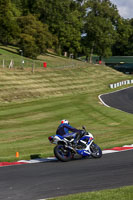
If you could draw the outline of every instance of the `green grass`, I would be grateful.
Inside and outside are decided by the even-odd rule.
[[[21,55],[20,56],[19,49],[15,47],[5,46],[0,46],[0,67],[3,68],[3,59],[4,61],[4,68],[9,68],[9,65],[12,59],[14,63],[14,68],[22,68],[22,65],[24,69],[29,69],[29,71],[31,71],[34,64],[34,69],[35,71],[41,69],[42,71],[43,67],[43,63],[46,62],[48,68],[72,67],[76,66],[76,67],[80,65],[80,66],[84,66],[85,64],[76,60],[68,58],[62,57],[60,57],[55,54],[51,54],[50,52],[45,54],[46,55],[41,55],[35,60],[30,59]],[[22,62],[24,59],[24,64],[22,64]]]
[[[102,105],[98,98],[98,95],[107,92],[114,91],[109,88],[109,84],[115,82],[132,78],[132,76],[126,75],[123,74],[105,66],[92,65],[82,62],[75,61],[76,65],[71,66],[67,59],[58,57],[54,58],[55,57],[49,55],[49,62],[52,62],[51,66],[46,69],[41,68],[37,68],[34,74],[25,68],[24,70],[16,69],[0,68],[0,161],[10,161],[15,160],[15,153],[18,151],[20,155],[19,159],[30,159],[30,155],[38,154],[42,157],[51,156],[53,155],[53,146],[49,144],[47,137],[54,134],[62,118],[70,119],[71,125],[80,128],[84,125],[86,126],[88,130],[94,134],[96,141],[102,148],[102,149],[117,146],[121,146],[125,144],[133,144],[132,125],[132,115],[112,108],[108,108]],[[62,67],[62,58],[67,63],[66,67]],[[16,55],[5,50],[7,55],[14,56]],[[55,59],[55,64],[58,60],[59,67],[55,66],[53,61]],[[47,59],[47,56],[43,56],[43,60]]]
[[[128,186],[130,187],[122,187],[117,189],[113,189],[100,191],[90,192],[86,193],[82,193],[74,195],[70,195],[62,197],[55,198],[51,198],[51,200],[93,200],[91,199],[96,200],[113,200],[111,199],[116,200],[132,200],[133,198],[133,186]]]

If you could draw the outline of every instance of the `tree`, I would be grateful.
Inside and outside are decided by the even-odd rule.
[[[51,33],[57,36],[58,38],[59,43],[58,44],[58,48],[61,49],[61,52],[67,51],[68,53],[72,53],[76,54],[76,52],[80,51],[81,48],[80,43],[81,38],[82,20],[82,13],[80,9],[81,8],[81,4],[79,2],[71,0],[66,0],[62,1],[58,0],[48,0],[50,1],[44,0],[34,0],[30,6],[30,12],[38,17],[38,19],[42,21],[42,23],[47,24]]]
[[[19,42],[20,47],[23,52],[23,55],[30,58],[34,59],[39,55],[38,51],[39,53],[39,49],[37,45],[36,46],[35,38],[31,35],[22,33],[21,35],[20,44]]]
[[[133,53],[133,29],[132,20],[125,19],[121,18],[119,21],[119,22],[116,29],[117,35],[117,39],[114,45],[113,46],[113,55],[125,56],[132,55]]]
[[[7,44],[11,43],[13,39],[17,37],[18,36],[19,30],[17,25],[16,20],[13,15],[12,10],[11,4],[10,0],[0,0],[0,41],[1,43],[6,45]]]
[[[133,18],[130,20],[129,21],[131,28],[130,34],[129,37],[128,50],[128,55],[133,55]]]
[[[17,17],[21,16],[22,13],[21,8],[22,8],[21,4],[21,0],[11,0],[11,4],[13,16]]]
[[[23,16],[18,18],[18,23],[20,27],[21,30],[20,39],[19,45],[20,47],[23,51],[24,56],[29,56],[27,57],[35,58],[42,53],[45,53],[47,48],[52,46],[53,41],[52,34],[49,32],[48,27],[48,26],[43,24],[39,21],[32,15],[27,15],[29,16]]]
[[[88,0],[87,2],[86,0],[86,5],[87,13],[84,20],[85,24],[84,25],[84,31],[86,34],[87,35],[83,38],[84,44],[85,46],[89,48],[89,50],[90,56],[93,52],[101,56],[110,56],[112,53],[112,46],[115,42],[116,38],[116,33],[115,29],[116,23],[119,17],[118,12],[115,6],[108,0]],[[86,46],[85,44],[86,42]]]

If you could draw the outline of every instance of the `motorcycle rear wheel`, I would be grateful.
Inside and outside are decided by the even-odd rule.
[[[91,156],[95,158],[101,158],[102,156],[102,150],[101,149],[97,144],[93,143],[92,143],[90,147],[91,152]]]
[[[54,154],[57,159],[61,161],[66,162],[71,160],[73,156],[71,151],[68,149],[64,147],[66,146],[62,145],[59,145],[55,146],[54,150]]]

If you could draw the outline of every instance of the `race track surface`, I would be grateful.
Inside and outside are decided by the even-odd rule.
[[[0,199],[3,200],[35,200],[64,195],[75,193],[85,192],[113,188],[129,185],[133,185],[133,150],[132,150],[122,152],[103,155],[103,157],[99,159],[88,159],[76,160],[69,162],[65,163],[57,161],[44,163],[34,164],[27,165],[29,164],[14,166],[4,167],[0,169]]]
[[[133,114],[133,87],[129,87],[129,88],[117,91],[112,93],[104,94],[100,96],[100,100],[106,105],[123,111]]]

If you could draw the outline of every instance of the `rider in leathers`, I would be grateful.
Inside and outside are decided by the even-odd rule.
[[[79,130],[69,125],[69,121],[67,120],[62,120],[61,123],[57,129],[56,134],[59,135],[60,135],[67,138],[68,137],[73,137],[74,139],[74,144],[77,144],[77,142],[80,136],[81,130]],[[69,133],[70,130],[71,133]]]

